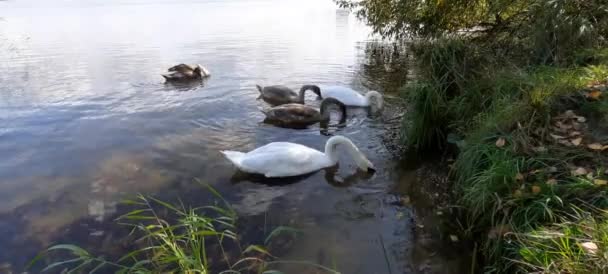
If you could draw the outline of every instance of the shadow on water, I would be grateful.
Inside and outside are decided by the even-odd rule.
[[[204,88],[208,80],[207,78],[203,79],[195,79],[180,81],[166,81],[164,84],[166,90],[185,91],[191,91],[196,90],[200,88]]]

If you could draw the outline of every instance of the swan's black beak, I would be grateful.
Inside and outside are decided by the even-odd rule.
[[[376,171],[376,169],[369,167],[367,169],[367,173],[372,174],[374,174]]]

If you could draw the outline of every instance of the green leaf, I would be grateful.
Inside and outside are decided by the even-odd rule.
[[[265,245],[268,245],[270,241],[273,238],[285,232],[288,232],[293,234],[297,234],[301,233],[301,231],[290,227],[282,226],[278,226],[280,227],[275,228],[267,237],[264,242]]]
[[[254,251],[265,254],[271,256],[272,256],[264,247],[257,245],[250,245],[243,251],[243,255],[244,254]]]
[[[77,246],[68,244],[59,244],[61,245],[56,245],[51,247],[47,249],[47,253],[48,251],[59,250],[67,250],[72,252],[75,256],[82,257],[91,257],[89,253],[85,250]]]

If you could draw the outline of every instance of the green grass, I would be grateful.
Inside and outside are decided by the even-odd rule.
[[[140,195],[136,199],[125,202],[137,208],[119,218],[120,224],[131,227],[133,234],[140,235],[136,242],[140,247],[115,261],[110,261],[101,256],[96,256],[77,246],[68,244],[53,245],[31,261],[30,267],[42,260],[46,261],[46,267],[41,271],[56,273],[92,273],[103,270],[118,273],[250,273],[277,274],[281,272],[272,268],[281,264],[300,265],[304,268],[316,269],[324,273],[340,273],[329,268],[306,261],[283,261],[272,255],[266,248],[276,236],[287,233],[296,233],[296,229],[285,227],[278,227],[268,234],[263,245],[250,245],[242,248],[236,228],[237,214],[213,188],[208,189],[222,201],[213,205],[195,208],[188,208],[182,204],[176,206],[154,198]],[[234,249],[238,250],[235,257]]]
[[[515,235],[520,245],[519,253],[522,258],[516,262],[522,269],[531,272],[554,273],[608,273],[608,212],[596,209],[587,209],[585,210],[577,210],[575,214],[569,216],[552,225],[539,228],[521,235]]]
[[[583,132],[585,142],[602,137],[598,130],[608,119],[608,91],[597,100],[586,98],[588,86],[608,82],[608,49],[586,51],[587,57],[578,57],[589,62],[562,67],[541,66],[525,67],[498,58],[476,45],[463,44],[462,40],[439,40],[425,43],[418,49],[420,78],[404,90],[413,107],[406,131],[407,141],[412,149],[423,150],[454,146],[458,153],[451,172],[457,206],[460,210],[458,226],[464,236],[476,242],[480,252],[483,271],[493,273],[540,271],[546,273],[563,273],[557,269],[567,269],[566,273],[605,273],[606,256],[589,261],[588,254],[582,257],[577,244],[566,244],[574,228],[590,223],[587,217],[582,221],[571,216],[592,216],[596,230],[606,230],[604,214],[579,209],[592,207],[601,210],[608,209],[607,186],[594,184],[594,179],[608,179],[603,173],[608,164],[608,158],[605,153],[588,150],[585,145],[567,147],[558,143],[551,136],[554,132],[555,118],[569,109],[588,118],[590,129]],[[565,236],[554,240],[536,244],[534,235],[559,228]],[[587,176],[574,176],[571,170],[581,165],[593,173]],[[603,246],[599,235],[593,241]],[[563,254],[555,255],[557,248]]]

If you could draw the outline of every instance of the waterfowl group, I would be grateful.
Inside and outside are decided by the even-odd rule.
[[[350,88],[337,86],[321,88],[315,85],[303,85],[297,93],[288,87],[280,85],[263,86],[255,85],[261,95],[257,99],[262,99],[273,107],[262,111],[266,117],[265,122],[271,124],[282,127],[301,128],[317,123],[327,123],[330,119],[330,106],[337,106],[340,112],[340,124],[345,123],[347,116],[347,106],[360,107],[370,107],[377,110],[383,108],[383,98],[381,94],[375,91],[369,91],[364,95]],[[349,138],[341,136],[332,136],[326,143],[324,152],[299,144],[287,142],[273,142],[248,152],[230,151],[220,151],[223,155],[239,169],[248,173],[261,174],[269,178],[274,177],[288,177],[308,174],[338,164],[338,148],[342,146],[361,170],[371,173],[375,172],[374,166]],[[168,69],[169,73],[161,75],[169,82],[177,82],[203,79],[210,76],[209,70],[200,65],[179,64]],[[322,100],[319,109],[305,105],[305,93],[310,90]]]

